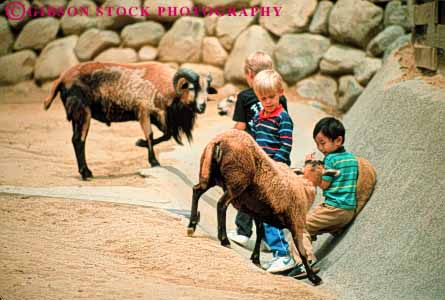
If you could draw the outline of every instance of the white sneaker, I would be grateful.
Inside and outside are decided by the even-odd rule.
[[[265,252],[271,252],[271,250],[268,244],[263,240],[262,239],[260,246],[260,251]]]
[[[267,272],[273,273],[277,273],[286,271],[292,269],[296,264],[292,257],[288,256],[284,256],[282,257],[277,257],[272,261],[270,265],[267,269]]]
[[[236,230],[232,230],[227,233],[227,237],[231,240],[244,247],[246,247],[248,243],[249,239],[249,237],[242,235],[238,234]]]

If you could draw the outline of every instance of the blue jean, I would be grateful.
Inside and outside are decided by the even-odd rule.
[[[272,226],[265,223],[263,223],[264,227],[264,239],[268,246],[269,246],[274,257],[280,257],[289,255],[289,247],[284,235],[283,230],[277,228]]]

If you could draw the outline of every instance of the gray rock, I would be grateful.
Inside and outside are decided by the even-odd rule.
[[[0,56],[10,53],[12,51],[12,47],[14,42],[14,37],[9,27],[7,19],[4,17],[0,17]]]
[[[340,0],[334,5],[329,18],[329,32],[332,37],[338,41],[344,43],[348,43],[362,48],[366,48],[367,44],[378,32],[383,18],[383,9],[367,1],[359,0]]]
[[[282,75],[285,81],[292,84],[317,71],[319,63],[321,59],[330,46],[330,42],[329,39],[320,35],[306,34],[286,34],[281,38],[276,46],[273,54],[277,71]]]
[[[50,6],[53,7],[66,7],[67,3],[67,0],[34,0],[33,2],[33,6],[35,6],[39,8]]]
[[[352,74],[355,67],[359,65],[364,59],[366,55],[364,51],[358,49],[345,46],[341,45],[332,45],[324,55],[320,63],[320,68],[323,74],[329,74],[337,75],[346,74]]]
[[[217,88],[221,87],[225,84],[224,75],[223,71],[221,69],[211,65],[202,64],[186,63],[182,65],[181,64],[181,68],[188,68],[193,70],[202,76],[206,76],[210,73],[212,77],[212,86],[216,87]]]
[[[384,61],[386,61],[386,60],[393,51],[400,48],[405,45],[410,44],[412,39],[412,34],[410,33],[408,33],[398,38],[393,42],[385,49],[384,56]]]
[[[275,16],[272,12],[270,16],[260,16],[260,24],[275,35],[280,36],[286,33],[302,32],[306,30],[309,24],[310,17],[314,14],[317,6],[317,0],[264,0],[262,3],[263,6],[274,6],[281,7],[280,16]]]
[[[408,7],[407,5],[403,5],[401,1],[397,0],[389,2],[385,8],[384,19],[384,25],[386,26],[397,25],[401,26],[406,30],[411,30],[412,25],[410,21]]]
[[[138,61],[138,55],[134,49],[130,48],[110,48],[101,53],[96,57],[95,57],[94,61],[106,62],[127,63],[133,63]]]
[[[79,62],[74,52],[74,48],[78,40],[78,37],[73,35],[65,38],[58,39],[49,43],[42,51],[36,62],[34,76],[35,79],[41,81],[49,80],[57,78],[62,72],[75,65]]]
[[[32,76],[36,59],[36,55],[33,51],[29,50],[25,50],[6,55],[0,57],[0,69],[2,70],[0,73],[0,85],[5,85],[14,84],[27,79],[30,79]]]
[[[156,20],[162,22],[172,22],[184,16],[189,16],[186,14],[190,13],[190,16],[195,16],[192,14],[193,2],[190,0],[145,0],[144,5],[145,7],[149,7],[148,11],[150,15],[147,18],[151,20]],[[169,13],[168,7],[171,7],[171,11]],[[181,7],[183,14],[181,16]]]
[[[402,27],[397,25],[387,27],[374,38],[371,41],[368,45],[367,50],[368,54],[372,55],[377,57],[382,55],[388,46],[398,38],[403,35],[404,35],[405,31]]]
[[[354,68],[354,75],[356,79],[361,85],[366,86],[366,85],[371,79],[374,75],[382,66],[382,60],[378,58],[373,58],[367,57],[363,60],[364,61]]]
[[[337,92],[337,83],[334,79],[330,77],[317,74],[317,75],[310,77],[298,82],[296,85],[296,90],[298,95],[304,98],[323,102],[333,107],[337,107],[337,100],[336,96]]]
[[[203,63],[210,64],[218,66],[223,67],[226,61],[228,56],[227,52],[216,37],[205,37],[203,40],[202,49],[202,53]]]
[[[255,17],[251,16],[223,16],[219,17],[216,25],[216,35],[223,46],[227,50],[231,49],[236,39],[242,31],[246,29],[254,21]]]
[[[313,17],[309,27],[309,31],[312,33],[327,35],[328,34],[329,16],[332,8],[334,4],[332,2],[328,1],[320,1],[317,7],[317,9]]]
[[[11,28],[18,29],[22,28],[31,18],[24,11],[26,12],[31,6],[29,1],[25,0],[9,0],[4,3],[6,4],[12,2],[14,2],[18,4],[12,7],[14,7],[15,8],[13,14],[14,16],[18,17],[13,19],[8,19],[9,24]]]
[[[140,22],[144,21],[146,17],[142,15],[142,13],[140,9],[141,5],[141,0],[107,0],[102,6],[103,15],[98,14],[97,19],[97,26],[101,29],[108,29],[117,30],[122,28],[129,24]],[[111,7],[116,8],[111,10],[111,14],[109,15],[106,7]],[[132,12],[133,16],[130,15],[130,9],[133,8]],[[120,8],[119,14],[115,9]],[[134,9],[135,6],[139,9]]]
[[[48,43],[56,38],[58,30],[60,25],[58,20],[52,17],[45,17],[43,18],[33,19],[26,24],[20,33],[14,45],[14,50],[19,50],[28,48],[31,49],[36,49],[38,50],[44,48]]]
[[[126,26],[122,31],[121,34],[122,41],[124,46],[135,48],[139,48],[144,45],[157,46],[165,32],[164,27],[159,23],[152,21],[143,22]]]
[[[352,75],[348,75],[346,76],[342,76],[339,80],[338,103],[338,109],[346,113],[352,106],[363,91],[364,89]]]
[[[104,50],[113,46],[116,46],[120,44],[120,40],[119,36],[116,32],[112,31],[105,30],[101,30],[94,28],[92,28],[83,33],[80,37],[76,45],[74,50],[79,60],[84,61],[91,60],[98,54]]]
[[[74,0],[68,3],[68,9],[72,7],[76,8],[80,11],[80,9],[84,7],[88,8],[88,15],[81,15],[79,14],[75,16],[69,16],[68,14],[64,15],[61,19],[61,27],[64,35],[79,35],[88,29],[97,26],[95,15],[96,9],[96,4],[89,0]]]
[[[150,61],[155,60],[158,54],[158,49],[151,46],[144,46],[139,50],[138,55],[140,61]]]
[[[269,33],[263,28],[257,25],[252,25],[241,34],[236,41],[225,65],[224,71],[225,77],[227,81],[245,83],[244,62],[247,56],[256,51],[263,51],[272,56],[272,53],[275,45],[273,40]]]
[[[182,17],[176,21],[171,29],[165,34],[161,40],[158,48],[159,52],[159,60],[169,62],[177,62],[181,63],[186,62],[198,62],[201,60],[202,50],[201,45],[205,34],[204,29],[204,21],[202,18],[190,17]]]

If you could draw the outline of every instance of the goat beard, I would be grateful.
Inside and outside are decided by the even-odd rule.
[[[167,109],[167,127],[170,132],[172,136],[178,144],[182,145],[182,136],[185,135],[189,143],[192,141],[192,132],[196,119],[196,112],[193,105],[186,105],[179,99],[175,99],[171,105]]]

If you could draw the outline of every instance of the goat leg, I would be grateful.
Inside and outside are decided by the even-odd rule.
[[[79,172],[83,180],[94,177],[91,171],[88,167],[86,162],[85,149],[86,138],[88,133],[89,128],[91,119],[91,112],[89,108],[86,108],[79,114],[75,116],[78,117],[72,120],[72,127],[73,131],[72,142],[75,152]]]
[[[151,130],[151,125],[150,120],[148,117],[147,113],[141,113],[140,117],[139,118],[140,124],[146,139],[148,151],[148,160],[149,162],[152,167],[158,166],[160,165],[157,159],[156,159],[153,147],[153,134]]]
[[[254,248],[250,258],[253,263],[258,266],[260,266],[260,251],[261,241],[264,235],[264,230],[263,223],[256,218],[254,218],[254,220],[256,228],[256,240]]]
[[[292,233],[296,247],[306,270],[307,276],[310,281],[315,285],[319,285],[322,281],[322,279],[317,275],[315,273],[312,269],[308,262],[307,257],[307,256],[303,243],[303,230],[299,230],[297,231],[293,230]]]
[[[168,140],[171,138],[171,134],[165,134],[160,137],[155,139],[153,139],[152,144],[154,146],[160,143]],[[141,139],[140,139],[136,141],[136,146],[146,148],[148,148],[148,145],[147,140]]]
[[[217,211],[218,233],[218,238],[220,241],[222,246],[230,247],[230,242],[228,238],[227,239],[226,224],[226,214],[230,198],[228,192],[225,192],[221,198],[219,200],[217,204]]]
[[[196,229],[196,227],[200,220],[200,214],[198,210],[198,204],[199,198],[209,189],[205,189],[201,188],[200,184],[198,184],[193,187],[192,203],[190,221],[187,230],[187,234],[188,236],[192,236]]]

